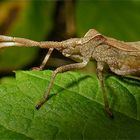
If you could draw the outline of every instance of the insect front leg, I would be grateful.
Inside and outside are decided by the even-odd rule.
[[[39,109],[48,99],[48,97],[50,93],[51,88],[52,88],[55,78],[58,73],[60,73],[74,69],[79,69],[83,68],[87,65],[88,61],[82,61],[84,62],[73,64],[71,64],[59,67],[53,72],[49,85],[47,91],[45,92],[44,99],[39,102],[36,106],[36,109]]]
[[[101,85],[103,96],[105,108],[105,110],[110,117],[113,118],[113,115],[109,107],[109,104],[107,96],[105,89],[104,80],[103,69],[104,71],[104,62],[97,62],[97,75]]]
[[[31,69],[36,70],[42,70],[45,66],[49,59],[54,49],[55,48],[50,48],[47,53],[45,57],[42,62],[42,64],[38,67],[34,67]]]

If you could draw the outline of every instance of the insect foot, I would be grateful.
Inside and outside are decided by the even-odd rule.
[[[35,107],[38,111],[44,103],[48,100],[48,97],[45,98],[38,103]]]
[[[39,67],[32,67],[31,70],[35,70],[39,71],[43,69]]]
[[[105,110],[109,117],[113,119],[114,117],[114,116],[110,108],[105,108]]]

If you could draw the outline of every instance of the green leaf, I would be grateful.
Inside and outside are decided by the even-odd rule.
[[[18,139],[18,134],[27,139],[46,139],[50,140],[65,139],[77,139],[87,139],[85,140],[94,139],[106,140],[117,139],[115,140],[124,139],[139,139],[140,137],[139,130],[140,132],[140,82],[132,79],[109,76],[106,79],[106,87],[109,97],[109,99],[114,116],[114,119],[109,118],[104,111],[104,107],[103,102],[101,89],[98,81],[95,75],[91,76],[80,73],[74,72],[67,72],[62,74],[58,74],[56,78],[55,83],[51,91],[51,97],[48,101],[39,111],[35,110],[35,105],[43,95],[44,91],[46,90],[50,80],[51,71],[20,71],[16,73],[16,77],[15,84],[11,84],[7,83],[0,85],[0,127],[0,133],[3,128],[7,131],[7,135],[10,135],[11,132],[15,132],[15,139]],[[6,134],[2,134],[1,137],[3,136]]]
[[[6,127],[4,127],[0,125],[0,139],[7,140],[13,140],[17,139],[18,140],[18,139],[23,140],[32,140],[30,138],[22,134],[18,133],[15,132],[5,128]]]
[[[8,77],[4,77],[0,79],[0,84],[15,84],[15,78],[11,76],[6,76]]]

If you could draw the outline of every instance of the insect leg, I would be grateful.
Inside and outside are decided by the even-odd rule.
[[[50,57],[52,52],[53,52],[54,48],[50,48],[47,53],[43,61],[42,60],[42,64],[38,67],[34,67],[31,69],[36,70],[42,70],[45,66],[47,62]]]
[[[109,104],[105,89],[104,80],[103,72],[104,66],[104,62],[97,62],[97,75],[101,85],[103,96],[105,108],[105,110],[110,117],[113,117],[113,115],[109,107]]]
[[[73,64],[71,64],[63,66],[58,67],[53,73],[48,87],[47,91],[45,92],[44,99],[39,102],[36,106],[36,109],[39,109],[48,99],[48,97],[50,93],[50,91],[53,85],[55,78],[58,73],[61,73],[69,70],[76,69],[80,69],[86,66],[88,62],[89,61],[82,61],[84,62]]]
[[[42,63],[39,68],[42,69],[44,68],[50,56],[54,49],[55,48],[50,48],[48,51],[48,52],[45,57]]]

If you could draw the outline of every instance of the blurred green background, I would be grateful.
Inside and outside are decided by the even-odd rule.
[[[82,37],[89,29],[93,28],[97,30],[103,34],[118,39],[126,41],[133,41],[140,40],[140,1],[136,0],[65,0],[61,1],[41,0],[1,0],[0,5],[0,34],[29,38],[35,40],[39,41],[46,40],[53,40],[58,41],[69,38],[74,37]],[[36,48],[8,48],[6,49],[0,49],[0,71],[1,75],[5,75],[10,73],[14,70],[21,69],[29,69],[40,64],[47,51],[48,50]],[[69,63],[73,62],[62,56],[59,52],[55,51],[47,65],[49,68],[53,68]],[[91,69],[92,65],[88,68]]]

